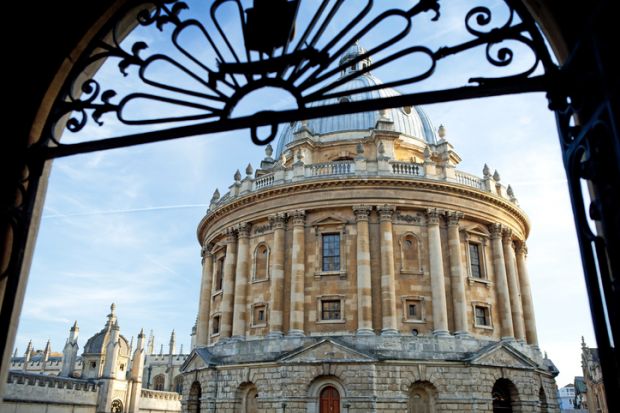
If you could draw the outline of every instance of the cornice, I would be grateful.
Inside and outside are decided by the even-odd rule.
[[[393,177],[351,177],[347,179],[310,179],[294,183],[289,183],[266,188],[243,195],[220,207],[215,209],[210,213],[202,218],[197,229],[198,240],[202,243],[201,234],[206,226],[211,222],[225,216],[241,207],[260,201],[280,196],[313,191],[318,189],[337,188],[343,189],[355,187],[379,187],[383,188],[396,187],[411,190],[419,189],[425,191],[469,197],[475,200],[480,200],[503,209],[513,215],[522,223],[525,230],[525,239],[529,234],[530,224],[527,216],[523,210],[510,202],[496,195],[467,186],[462,184],[421,178],[417,179]]]

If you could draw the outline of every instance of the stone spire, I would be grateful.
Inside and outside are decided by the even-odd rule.
[[[119,346],[120,329],[115,319],[114,325],[112,325],[108,343],[106,349],[106,356],[104,368],[103,373],[103,378],[115,378],[115,368],[117,364],[119,352],[120,344]]]
[[[108,327],[112,327],[116,321],[116,307],[115,303],[112,303],[110,307],[110,315],[109,313],[107,317],[108,319],[106,326]]]
[[[23,366],[24,372],[27,368],[27,364],[31,361],[33,350],[32,340],[30,340],[27,346],[26,350],[24,354],[24,362]]]
[[[154,343],[155,340],[153,332],[153,330],[150,330],[149,339],[148,338],[147,349],[147,354],[153,355],[154,354],[155,342]]]
[[[48,361],[49,357],[51,353],[51,341],[49,338],[44,349],[43,355],[43,359],[45,362]]]
[[[145,334],[143,328],[138,335],[136,348],[131,361],[130,380],[133,384],[130,388],[128,412],[133,413],[137,413],[140,411],[139,407],[141,394],[142,384],[141,386],[144,366],[145,355],[144,346]]]
[[[171,333],[169,344],[169,354],[172,355],[172,354],[176,354],[176,335],[174,329],[173,329]]]
[[[17,356],[18,352],[18,348],[16,347],[13,354],[13,358],[14,360]]]
[[[76,319],[73,325],[70,329],[70,332],[63,350],[63,359],[61,371],[59,375],[65,377],[72,377],[75,369],[75,364],[77,359],[79,347],[77,342],[79,330]]]

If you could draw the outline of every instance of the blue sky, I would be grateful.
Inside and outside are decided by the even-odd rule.
[[[70,326],[76,318],[80,327],[80,345],[103,326],[110,303],[115,301],[122,335],[135,336],[142,327],[155,332],[156,346],[167,345],[171,329],[177,331],[177,343],[188,349],[190,332],[196,316],[200,275],[200,249],[194,233],[215,188],[224,193],[233,181],[233,173],[251,163],[256,167],[264,156],[263,148],[253,146],[246,130],[70,157],[54,161],[43,217],[16,344],[21,354],[31,338],[36,348],[43,348],[49,337],[55,350],[61,351]],[[503,184],[511,184],[532,225],[528,259],[541,345],[562,371],[557,383],[562,387],[581,373],[579,358],[581,334],[591,346],[595,346],[565,178],[554,120],[542,93],[424,106],[435,126],[446,125],[447,137],[463,160],[458,169],[481,176],[484,163],[500,172]],[[407,39],[437,47],[463,37],[463,3],[443,2],[441,25],[419,24]],[[420,90],[464,83],[469,77],[499,73],[484,63],[484,53],[467,53],[441,65],[433,77],[419,86]],[[119,75],[115,62],[108,62],[97,75],[102,84],[111,85],[120,92],[144,88],[131,72],[126,78]],[[424,63],[413,59],[408,62],[395,62],[374,73],[384,80],[409,75]],[[138,28],[127,41],[145,40],[154,50],[169,50],[166,34]],[[80,136],[102,137],[126,130],[109,115],[103,116],[104,126],[89,125]],[[162,109],[147,101],[132,112],[140,116],[162,113]],[[361,43],[370,50],[377,38],[390,31],[379,27]],[[154,68],[154,75],[170,79],[169,67]],[[247,108],[265,109],[265,101],[248,100]],[[234,20],[226,13],[224,20],[229,31],[234,33]],[[270,102],[271,108],[282,108],[286,101],[274,98]],[[511,70],[527,67],[527,53]],[[197,48],[201,39],[189,36],[187,41]],[[491,4],[499,19],[503,6]],[[82,139],[65,134],[65,142]],[[354,11],[344,8],[342,20]],[[331,25],[328,32],[338,32]],[[203,12],[198,2],[197,13]]]

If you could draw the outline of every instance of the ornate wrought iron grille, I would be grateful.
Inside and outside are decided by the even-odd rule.
[[[2,333],[6,336],[23,261],[40,176],[46,160],[82,153],[224,131],[250,129],[253,143],[266,144],[275,138],[279,123],[364,111],[516,93],[547,91],[551,108],[556,111],[594,321],[606,385],[610,412],[617,410],[618,356],[614,343],[619,341],[619,261],[620,237],[618,189],[620,150],[615,96],[617,85],[600,84],[584,73],[595,73],[606,80],[606,65],[597,49],[599,28],[592,25],[585,30],[570,60],[559,69],[553,62],[533,19],[517,0],[496,1],[495,8],[485,4],[470,5],[460,18],[464,36],[455,39],[445,36],[444,5],[437,0],[418,0],[398,9],[396,2],[355,1],[339,0],[310,1],[304,0],[213,0],[207,4],[205,18],[194,16],[186,3],[176,0],[132,1],[109,20],[75,64],[36,143],[29,148],[23,159],[23,179],[16,184],[17,202],[4,212],[11,246],[9,263],[0,276],[8,281],[0,317]],[[293,108],[262,111],[246,116],[235,115],[235,107],[249,94],[267,87],[283,89],[295,99]],[[427,82],[437,78],[451,57],[481,50],[480,63],[492,67],[487,73],[465,73],[465,80],[440,89]],[[344,91],[340,87],[358,74],[401,67],[405,64],[409,70],[381,85]],[[149,38],[122,40],[130,27],[159,30],[170,46],[154,53]],[[114,61],[129,85],[126,94],[104,78],[90,76],[105,62]],[[398,86],[404,93],[364,100],[342,98]],[[420,37],[416,30],[421,20],[436,28],[438,43]],[[182,41],[190,30],[201,39],[201,49],[193,53]],[[145,104],[161,106],[155,117],[135,116]],[[166,81],[158,80],[151,75],[155,66],[168,67]],[[358,39],[369,49],[347,57],[347,53]],[[101,128],[108,135],[96,139],[95,129],[104,123],[123,127]],[[530,64],[522,66],[514,55],[525,52],[531,57]],[[272,127],[266,138],[257,136],[259,126]],[[587,179],[591,199],[585,202],[582,184]],[[173,84],[177,76],[189,79],[190,83]],[[596,232],[590,229],[588,214],[598,227]],[[594,16],[592,22],[605,20],[600,16]],[[355,74],[348,71],[355,64]]]

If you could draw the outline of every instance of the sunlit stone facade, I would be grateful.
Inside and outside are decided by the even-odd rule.
[[[198,226],[198,238],[202,246],[203,268],[196,336],[196,348],[185,363],[184,408],[188,411],[248,412],[491,411],[502,404],[516,412],[557,411],[554,365],[540,355],[526,261],[529,222],[513,194],[485,164],[481,178],[455,169],[460,161],[442,126],[437,132],[421,108],[403,108],[300,122],[288,126],[282,133],[274,154],[270,146],[258,170],[248,164],[244,178],[238,170],[228,191],[222,196],[216,190],[207,213]],[[379,81],[366,73],[353,81],[371,86]],[[374,91],[347,97],[352,100],[373,98]]]

